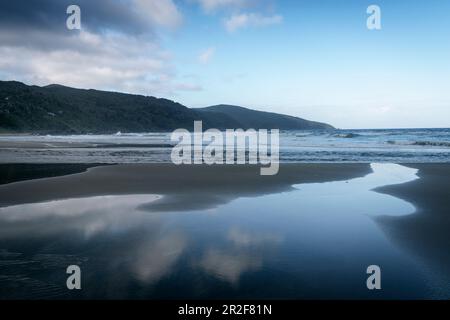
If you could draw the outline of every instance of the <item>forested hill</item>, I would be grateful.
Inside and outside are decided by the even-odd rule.
[[[330,125],[278,114],[257,111],[240,107],[223,105],[198,109],[191,109],[170,100],[146,96],[94,90],[77,89],[58,85],[51,85],[43,87],[30,86],[14,81],[0,81],[0,132],[7,133],[69,134],[132,132],[171,131],[178,128],[192,129],[194,120],[202,120],[204,129],[210,128],[229,129],[241,128],[246,129],[251,128],[258,129],[262,128],[288,130],[333,129]]]

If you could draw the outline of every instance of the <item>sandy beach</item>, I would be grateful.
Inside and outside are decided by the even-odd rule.
[[[259,166],[177,166],[170,164],[73,165],[57,164],[2,164],[0,168],[3,179],[0,188],[0,272],[1,298],[54,299],[87,299],[91,298],[134,299],[248,298],[323,299],[445,299],[450,297],[448,284],[450,261],[448,253],[450,220],[448,216],[450,164],[356,164],[282,164],[277,176],[259,176]],[[86,278],[84,290],[75,293],[65,290],[64,270],[68,264],[81,265]],[[366,269],[369,264],[379,264],[383,271],[383,291],[373,292],[365,288]]]
[[[449,251],[450,245],[450,181],[448,177],[450,176],[450,164],[406,164],[406,166],[419,169],[418,175],[420,179],[405,184],[388,186],[382,187],[375,190],[378,192],[385,193],[405,200],[413,204],[417,211],[411,215],[399,217],[380,217],[376,220],[382,228],[391,239],[414,254],[428,261],[432,261],[436,267],[447,272],[450,270],[450,255]]]
[[[254,196],[291,190],[293,184],[346,180],[364,176],[371,171],[368,164],[282,164],[278,175],[270,177],[259,175],[259,166],[243,165],[225,166],[208,166],[204,165],[190,166],[177,166],[170,164],[120,164],[122,165],[87,167],[71,165],[67,167],[69,175],[50,178],[44,178],[6,184],[0,186],[0,206],[6,206],[71,198],[88,197],[105,195],[144,194],[156,194],[165,195],[164,199],[158,205],[160,210],[189,209],[210,207],[240,197]],[[2,176],[9,176],[9,182],[14,181],[14,171],[18,176],[18,181],[22,171],[19,165],[1,165]],[[36,167],[40,172],[51,171],[55,165],[37,165]],[[73,170],[79,170],[79,173],[74,173]],[[61,170],[61,166],[55,166]]]

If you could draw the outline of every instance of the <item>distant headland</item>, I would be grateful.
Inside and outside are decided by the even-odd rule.
[[[166,99],[147,96],[95,90],[78,89],[55,84],[42,87],[36,86],[29,86],[20,82],[12,81],[0,81],[0,132],[5,133],[64,134],[106,134],[119,132],[159,132],[170,131],[180,128],[193,129],[194,121],[199,120],[203,121],[204,128],[231,129],[250,129],[311,130],[330,130],[334,129],[331,125],[291,116],[268,112],[257,111],[242,107],[227,105],[219,105],[203,108],[189,108],[179,103]]]

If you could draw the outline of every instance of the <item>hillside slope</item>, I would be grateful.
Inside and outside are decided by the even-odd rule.
[[[330,130],[335,129],[330,125],[323,123],[311,121],[296,117],[280,114],[269,112],[257,111],[238,106],[226,105],[217,105],[214,106],[198,109],[200,112],[209,113],[214,113],[229,117],[238,124],[239,127],[244,129],[253,128],[257,129],[262,128],[278,128],[286,130]]]
[[[327,129],[332,127],[327,125],[292,117],[255,111],[239,107],[225,108],[220,106],[200,109],[191,109],[170,100],[146,96],[94,90],[77,89],[58,85],[50,85],[45,87],[29,86],[19,82],[11,81],[0,81],[0,132],[51,134],[74,134],[97,133],[134,132],[171,131],[180,128],[192,129],[194,120],[202,120],[204,128],[232,129],[237,128],[276,128],[288,130],[293,129]]]

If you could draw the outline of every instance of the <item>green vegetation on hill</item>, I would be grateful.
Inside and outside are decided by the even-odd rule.
[[[212,128],[227,129],[242,128],[295,130],[310,129],[332,129],[330,125],[309,121],[294,117],[271,113],[256,111],[244,108],[225,105],[199,109],[191,109],[170,100],[145,96],[103,91],[78,89],[57,85],[52,85],[44,87],[28,86],[22,83],[13,81],[0,81],[0,132],[52,134],[73,134],[131,132],[171,131],[178,128],[192,129],[194,120],[203,120],[203,128]]]
[[[325,130],[331,130],[335,128],[327,124],[318,122],[311,121],[296,117],[269,112],[257,111],[242,107],[229,105],[217,105],[200,109],[198,109],[204,112],[213,113],[231,118],[238,126],[240,128],[246,129],[251,128],[279,128],[285,130],[314,130],[318,129]]]

